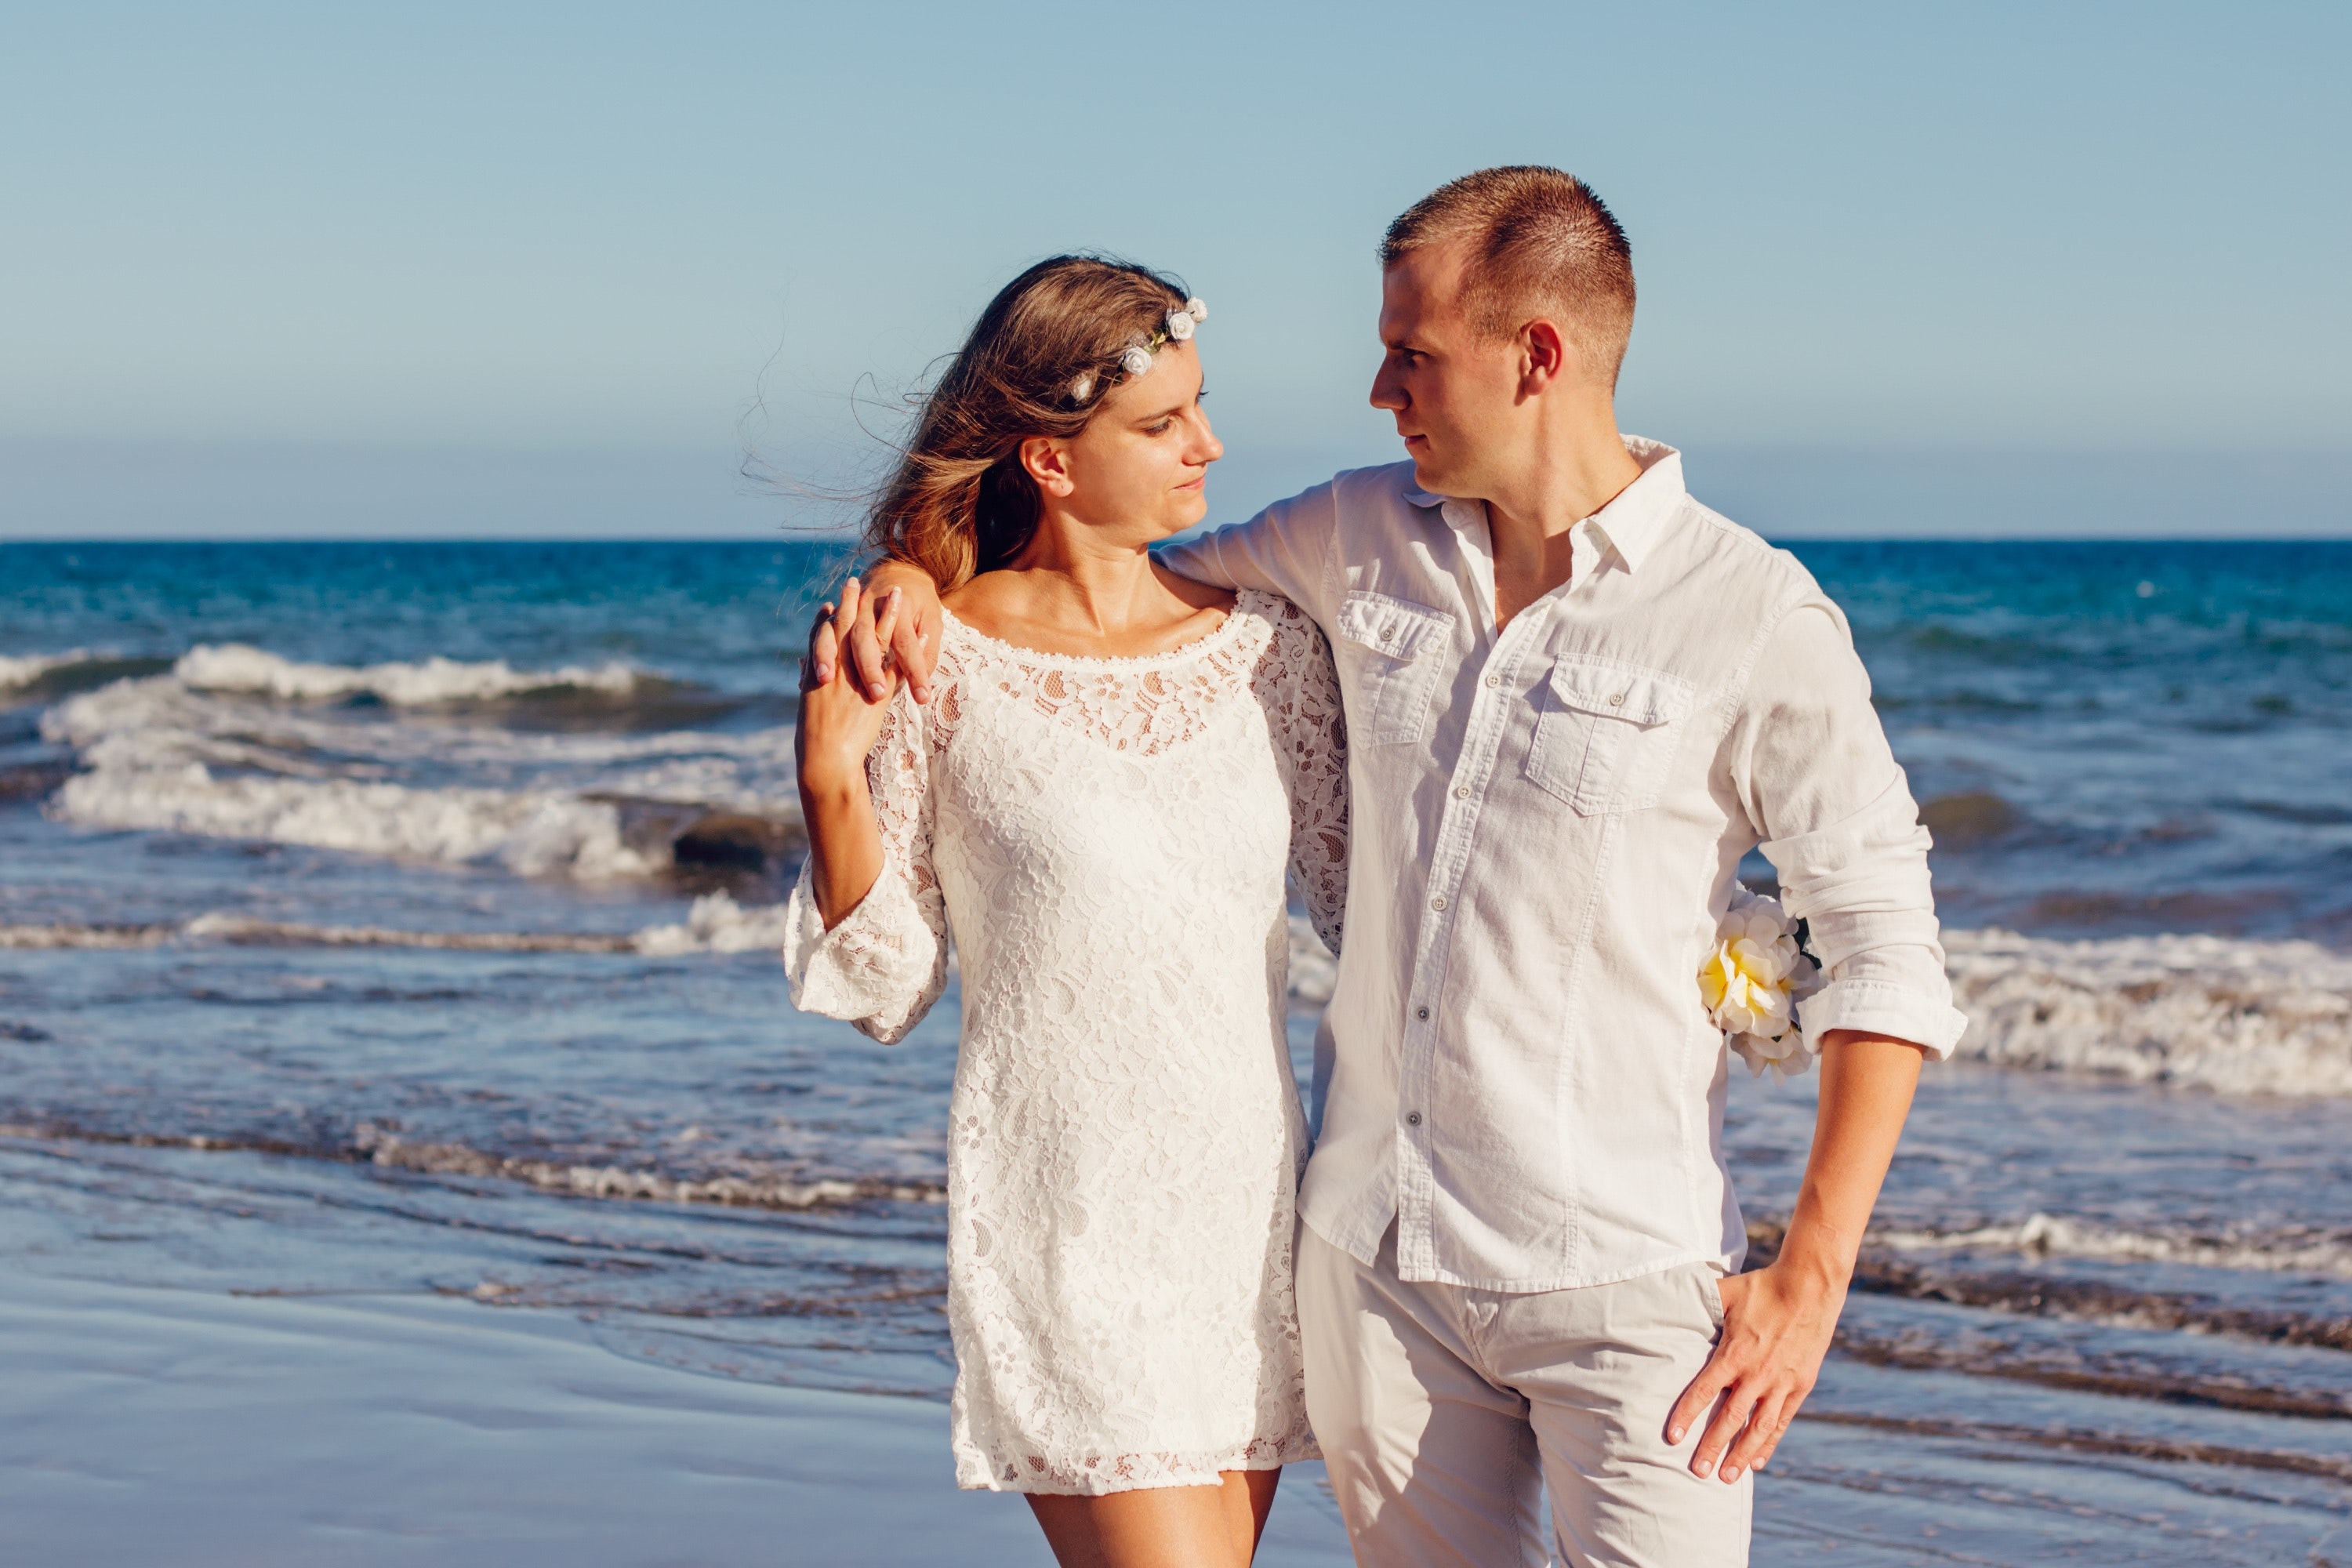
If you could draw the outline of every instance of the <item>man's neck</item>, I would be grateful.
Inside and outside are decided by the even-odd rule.
[[[1486,499],[1496,575],[1496,622],[1498,630],[1523,608],[1570,580],[1572,565],[1570,530],[1606,506],[1643,471],[1626,448],[1612,417],[1579,419],[1544,441],[1521,482]]]

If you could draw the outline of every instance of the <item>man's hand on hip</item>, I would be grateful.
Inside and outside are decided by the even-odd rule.
[[[1815,1382],[1833,1335],[1870,1215],[1908,1112],[1924,1055],[1920,1047],[1853,1030],[1832,1030],[1822,1043],[1820,1109],[1804,1184],[1778,1258],[1760,1270],[1720,1281],[1726,1320],[1710,1361],[1676,1402],[1666,1422],[1668,1441],[1677,1443],[1713,1408],[1690,1465],[1695,1473],[1731,1482],[1767,1462]]]
[[[853,686],[877,703],[888,696],[893,673],[903,676],[918,703],[929,701],[941,628],[940,601],[937,586],[927,572],[904,562],[882,561],[867,575],[855,624],[845,636],[836,631],[834,616],[821,612],[811,630],[808,657],[816,684],[831,681],[837,662],[846,665]],[[887,646],[875,628],[874,607],[895,589],[899,591],[898,617]]]
[[[1698,1475],[1718,1474],[1727,1483],[1765,1463],[1813,1386],[1834,1332],[1846,1293],[1844,1279],[1791,1269],[1778,1261],[1755,1272],[1720,1280],[1725,1319],[1719,1340],[1706,1367],[1678,1400],[1668,1421],[1669,1441],[1679,1443],[1694,1423],[1713,1411],[1690,1467]]]

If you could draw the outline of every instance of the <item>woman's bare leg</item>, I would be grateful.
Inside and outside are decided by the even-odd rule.
[[[1155,1488],[1094,1497],[1031,1495],[1028,1500],[1061,1568],[1247,1568],[1274,1500],[1280,1470],[1223,1472],[1220,1485]]]
[[[1236,1555],[1235,1563],[1244,1568],[1251,1563],[1272,1507],[1282,1470],[1269,1469],[1222,1473],[1221,1492]]]

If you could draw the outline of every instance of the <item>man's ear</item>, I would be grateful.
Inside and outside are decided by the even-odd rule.
[[[1068,496],[1076,487],[1067,471],[1065,452],[1060,443],[1052,437],[1035,437],[1024,441],[1018,452],[1023,467],[1044,494],[1059,498]]]
[[[1579,373],[1573,348],[1554,322],[1539,318],[1524,326],[1519,336],[1527,367],[1525,374],[1530,391],[1536,391],[1565,378],[1573,379]]]

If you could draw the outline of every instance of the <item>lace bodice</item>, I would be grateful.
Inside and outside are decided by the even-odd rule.
[[[1090,1492],[1213,1480],[1218,1470],[1280,1464],[1310,1453],[1289,1284],[1293,1200],[1306,1135],[1285,1041],[1288,952],[1285,872],[1327,943],[1340,946],[1348,850],[1346,732],[1328,649],[1315,626],[1286,600],[1247,592],[1216,630],[1181,649],[1135,659],[1068,658],[1014,647],[949,618],[929,707],[899,698],[868,763],[887,868],[860,907],[826,933],[803,880],[786,957],[799,1005],[845,1018],[886,1043],[913,1028],[944,990],[950,931],[960,954],[965,1024],[950,1126],[950,1315],[959,1362],[953,1426],[961,1483],[1025,1490]]]
[[[1289,806],[1291,827],[1287,860],[1292,880],[1318,935],[1336,952],[1340,948],[1347,883],[1349,811],[1345,723],[1328,647],[1312,621],[1285,599],[1248,591],[1217,630],[1171,653],[1128,659],[1042,654],[987,637],[947,614],[933,700],[928,710],[900,692],[868,762],[869,784],[883,834],[887,882],[832,937],[845,968],[868,970],[874,1000],[896,1003],[852,1021],[876,1039],[893,1044],[929,1011],[945,985],[948,930],[933,856],[931,766],[951,748],[977,693],[992,693],[1117,753],[1152,758],[1201,734],[1217,710],[1246,703],[1264,714]],[[920,931],[896,908],[902,896],[920,918]],[[929,974],[910,990],[908,983],[922,969]]]

